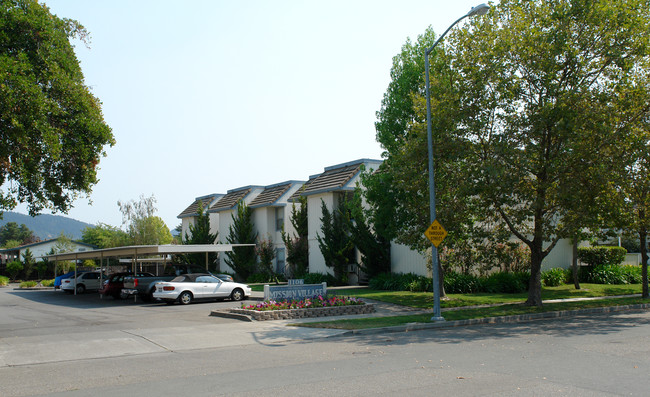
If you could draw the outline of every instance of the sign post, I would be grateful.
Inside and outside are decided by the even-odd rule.
[[[440,305],[440,299],[439,276],[438,271],[437,248],[447,235],[447,232],[437,219],[434,219],[430,226],[427,229],[424,234],[430,240],[433,245],[432,250],[432,265],[434,300],[434,304],[432,321],[445,321],[441,314]]]

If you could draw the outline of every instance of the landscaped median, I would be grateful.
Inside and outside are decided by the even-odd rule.
[[[554,299],[596,298],[585,300],[574,300],[546,303],[542,307],[527,306],[522,303],[525,299],[525,295],[509,294],[451,294],[448,300],[442,301],[443,315],[448,325],[467,325],[475,323],[491,323],[526,320],[624,310],[646,310],[650,308],[650,300],[639,297],[612,297],[620,295],[635,294],[640,292],[640,285],[605,285],[585,284],[581,290],[576,290],[569,286],[544,288],[543,295],[546,299]],[[350,330],[393,327],[410,327],[417,330],[418,325],[431,326],[431,312],[423,314],[311,322],[305,322],[293,325],[306,327],[346,329]],[[420,293],[368,290],[346,290],[338,292],[391,303],[395,303],[414,308],[427,309],[431,308],[432,298],[430,293]]]
[[[375,311],[375,307],[371,304],[367,304],[362,300],[358,298],[335,296],[316,296],[318,297],[308,298],[301,300],[294,300],[278,301],[270,300],[251,305],[242,305],[242,308],[229,309],[231,313],[246,315],[257,321],[290,319],[345,315],[360,314],[367,314]]]

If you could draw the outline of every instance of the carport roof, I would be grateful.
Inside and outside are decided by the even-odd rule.
[[[59,261],[85,259],[91,259],[117,257],[132,257],[173,254],[193,253],[222,252],[232,251],[233,247],[252,246],[256,244],[203,244],[201,245],[146,245],[119,247],[77,252],[71,252],[56,254],[44,255],[41,257],[50,260]]]

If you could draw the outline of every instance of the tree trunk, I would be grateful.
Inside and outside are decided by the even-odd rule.
[[[541,287],[541,265],[543,258],[543,248],[541,239],[535,238],[530,246],[531,254],[531,266],[530,264],[531,276],[529,282],[528,298],[525,305],[532,306],[542,306]]]
[[[642,298],[646,299],[650,298],[648,284],[648,263],[647,240],[647,230],[645,226],[642,226],[639,231],[640,242],[640,246],[642,265]]]
[[[578,239],[574,237],[573,241],[572,254],[572,270],[574,282],[574,286],[577,290],[581,289],[579,281],[578,256]]]

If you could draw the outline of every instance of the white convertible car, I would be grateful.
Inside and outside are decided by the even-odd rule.
[[[250,297],[251,293],[251,289],[248,285],[232,282],[227,282],[209,274],[194,273],[196,274],[189,274],[181,275],[168,282],[156,282],[153,297],[164,301],[170,305],[178,301],[182,304],[188,304],[195,300],[210,299],[219,299],[228,298],[237,301]]]

